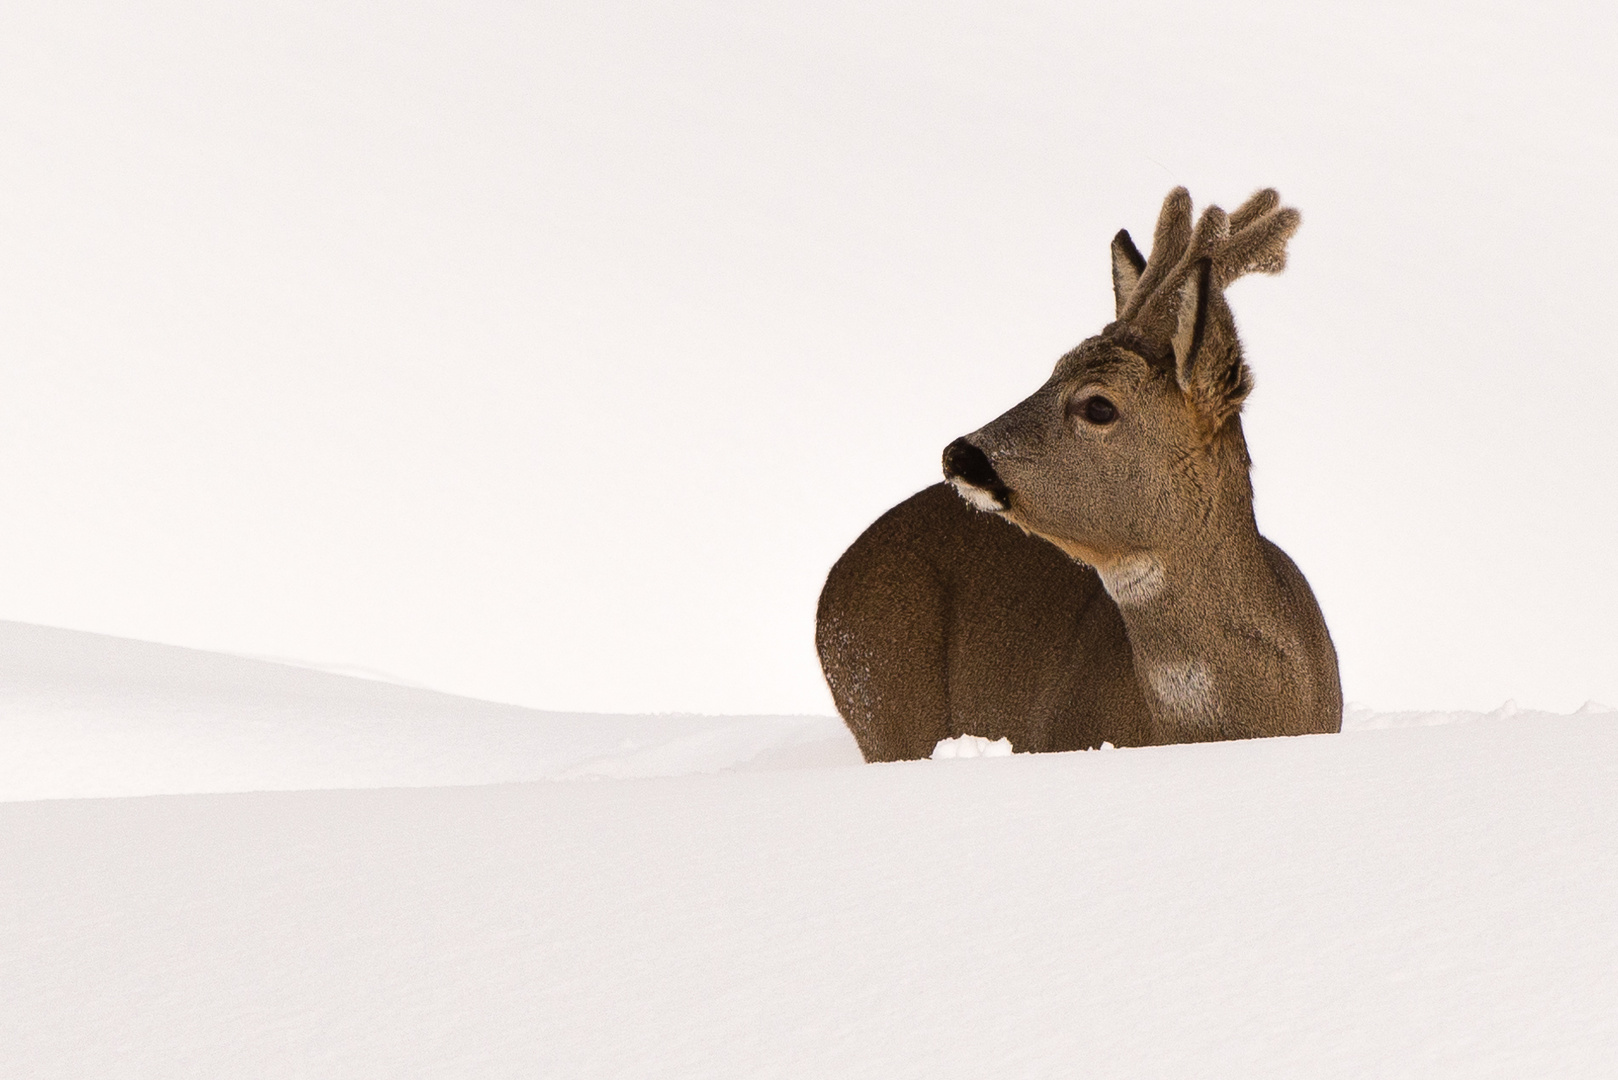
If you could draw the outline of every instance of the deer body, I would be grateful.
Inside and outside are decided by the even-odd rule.
[[[1279,271],[1298,216],[1262,191],[1229,218],[1213,207],[1191,228],[1189,197],[1179,188],[1166,199],[1148,262],[1122,231],[1114,242],[1114,281],[1119,320],[1062,358],[1045,386],[993,422],[945,448],[944,474],[962,498],[951,505],[942,486],[925,490],[878,520],[834,566],[820,601],[816,639],[828,684],[867,761],[927,756],[938,740],[962,734],[1009,738],[1020,752],[1337,731],[1342,717],[1335,650],[1311,590],[1291,560],[1257,532],[1239,411],[1252,384],[1223,294],[1224,285],[1250,270]]]
[[[832,568],[820,599],[816,634],[823,668],[838,706],[869,761],[927,757],[938,741],[968,733],[994,739],[1007,737],[1018,751],[1055,751],[1150,742],[1145,702],[1135,678],[1124,624],[1095,571],[995,516],[977,511],[943,483],[927,488],[890,510],[867,530]]]

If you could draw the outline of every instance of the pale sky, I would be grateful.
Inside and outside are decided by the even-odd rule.
[[[1610,5],[1364,5],[1333,15],[1282,4],[739,4],[299,3],[243,5],[16,0],[0,17],[0,617],[211,649],[373,668],[415,683],[543,708],[612,711],[830,712],[811,644],[814,601],[828,566],[879,512],[937,478],[940,449],[1035,389],[1059,355],[1111,317],[1106,241],[1122,225],[1146,243],[1159,201],[1175,183],[1225,207],[1270,184],[1305,216],[1285,275],[1242,282],[1230,294],[1259,386],[1246,411],[1262,529],[1298,561],[1319,595],[1341,655],[1346,696],[1383,708],[1618,705],[1618,441],[1615,437],[1618,121]]]

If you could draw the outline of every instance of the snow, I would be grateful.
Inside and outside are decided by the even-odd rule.
[[[953,742],[978,760],[861,766],[829,718],[596,717],[541,713],[280,665],[9,623],[0,627],[5,802],[0,814],[0,1073],[30,1077],[151,1076],[1167,1077],[1603,1076],[1618,1050],[1618,716],[1594,704],[1569,717],[1502,708],[1495,715],[1351,711],[1346,735],[1054,755],[1005,755],[975,736]],[[164,789],[237,793],[63,799],[86,790]],[[245,786],[311,786],[372,789],[241,792]],[[499,782],[516,778],[617,778],[598,782]]]
[[[992,741],[984,737],[967,734],[958,737],[940,740],[930,756],[934,760],[961,758],[1008,756],[1014,752],[1010,739],[1004,737]]]
[[[1483,720],[1517,718],[1527,722],[1556,720],[1562,715],[1550,711],[1523,708],[1514,700],[1508,700],[1492,711],[1379,711],[1363,704],[1349,703],[1345,708],[1344,731],[1362,731],[1473,722]],[[1588,699],[1572,715],[1603,715],[1618,712],[1614,707]]]
[[[634,777],[861,760],[839,720],[814,716],[724,717],[607,715],[545,712],[263,661],[50,628],[0,621],[0,800],[276,790],[496,783],[555,777]]]
[[[626,779],[716,772],[860,764],[859,751],[839,718],[823,716],[620,715],[548,712],[470,699],[410,686],[279,663],[0,620],[0,801],[282,790],[469,785],[548,779]],[[1560,714],[1519,708],[1511,701],[1493,712],[1382,712],[1352,703],[1345,712],[1345,731],[1435,725],[1516,716],[1531,722],[1556,720]],[[1010,744],[970,734],[938,744],[934,759],[1011,754]],[[1588,701],[1579,714],[1612,712],[1612,708]]]

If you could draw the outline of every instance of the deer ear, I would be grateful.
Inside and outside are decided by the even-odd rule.
[[[1115,295],[1116,316],[1121,318],[1128,300],[1134,291],[1146,266],[1146,260],[1141,254],[1127,231],[1120,229],[1111,242],[1112,278]]]
[[[1203,257],[1193,265],[1181,288],[1176,329],[1172,339],[1172,346],[1175,358],[1177,380],[1182,391],[1189,394],[1193,392],[1195,368],[1206,332],[1211,280],[1211,260]]]
[[[1229,307],[1214,279],[1215,271],[1207,257],[1193,265],[1182,288],[1176,330],[1172,340],[1177,382],[1210,434],[1219,431],[1229,418],[1239,412],[1253,385]]]

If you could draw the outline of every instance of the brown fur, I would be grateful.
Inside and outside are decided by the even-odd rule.
[[[1121,617],[1094,571],[1004,520],[971,507],[943,482],[920,492],[880,517],[833,566],[819,600],[816,644],[836,703],[869,762],[927,757],[938,741],[969,733],[995,739],[1007,736],[1018,751],[1051,751],[1146,743],[1145,706],[1130,665],[1128,643]]]
[[[972,509],[941,485],[925,490],[880,518],[834,566],[820,600],[816,644],[837,705],[869,761],[925,757],[940,739],[965,734],[1009,738],[1019,752],[1337,731],[1342,712],[1335,651],[1307,583],[1287,556],[1257,533],[1239,412],[1252,383],[1222,288],[1243,273],[1279,271],[1300,218],[1271,190],[1260,191],[1229,217],[1213,206],[1192,226],[1190,196],[1178,188],[1166,199],[1144,267],[1126,232],[1113,242],[1113,281],[1120,320],[1061,359],[1049,381],[1035,395],[946,451],[946,471],[962,493],[999,510],[998,516]],[[1117,406],[1115,421],[1087,421],[1084,403],[1096,395]]]

